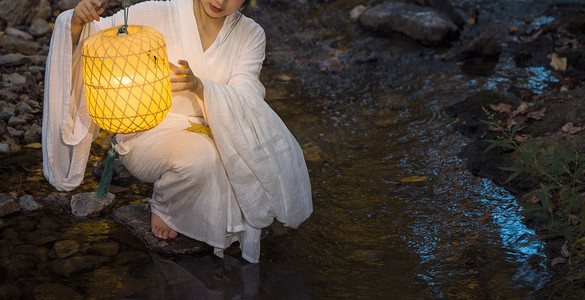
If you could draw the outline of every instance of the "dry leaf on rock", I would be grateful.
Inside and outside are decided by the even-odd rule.
[[[527,115],[528,118],[537,119],[535,120],[540,120],[543,118],[544,118],[547,107],[544,107],[537,111],[535,111],[529,112]]]
[[[562,264],[566,262],[565,258],[561,257],[557,257],[553,259],[551,263],[551,267],[554,266],[558,264]]]
[[[502,113],[509,114],[511,111],[512,106],[508,104],[502,103],[500,103],[496,105],[493,104],[489,104],[490,109],[494,110],[494,111]]]
[[[530,106],[526,102],[522,102],[511,114],[511,117],[513,117],[520,114],[525,114],[530,110]]]
[[[492,124],[491,123],[488,127],[488,130],[492,132],[501,132],[502,130],[502,128],[494,125]]]
[[[576,126],[572,123],[574,122],[569,122],[562,126],[562,131],[566,133],[573,134],[577,133],[584,129],[584,126]]]
[[[554,54],[553,52],[552,57],[550,64],[555,70],[566,71],[567,67],[567,58],[563,57],[559,57],[555,52]]]
[[[523,142],[527,140],[532,138],[532,136],[528,134],[523,134],[519,135],[515,135],[513,139],[516,141],[521,142]]]

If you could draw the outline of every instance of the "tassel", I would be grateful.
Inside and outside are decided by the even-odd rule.
[[[108,193],[111,180],[112,179],[116,152],[113,146],[118,144],[114,136],[112,139],[112,148],[110,151],[106,160],[105,166],[96,193],[96,197],[101,199],[106,198]]]

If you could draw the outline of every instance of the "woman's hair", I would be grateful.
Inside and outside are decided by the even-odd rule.
[[[241,18],[244,14],[244,13],[249,6],[251,1],[249,0],[245,0],[240,8],[236,14],[237,14],[235,18],[231,22],[229,31],[224,40],[225,41],[237,24]],[[224,43],[221,40],[220,45]]]

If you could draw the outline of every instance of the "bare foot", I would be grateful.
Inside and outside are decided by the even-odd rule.
[[[151,213],[151,230],[154,235],[159,238],[164,239],[168,239],[168,238],[172,239],[177,237],[177,232],[172,229],[157,215],[153,213]]]

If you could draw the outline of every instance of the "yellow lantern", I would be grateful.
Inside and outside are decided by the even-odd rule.
[[[147,130],[156,126],[165,118],[171,106],[171,93],[170,74],[165,41],[162,35],[154,29],[144,26],[127,25],[108,29],[99,32],[86,39],[83,45],[82,54],[84,81],[88,110],[91,117],[96,124],[103,129],[115,133],[129,133]]]

